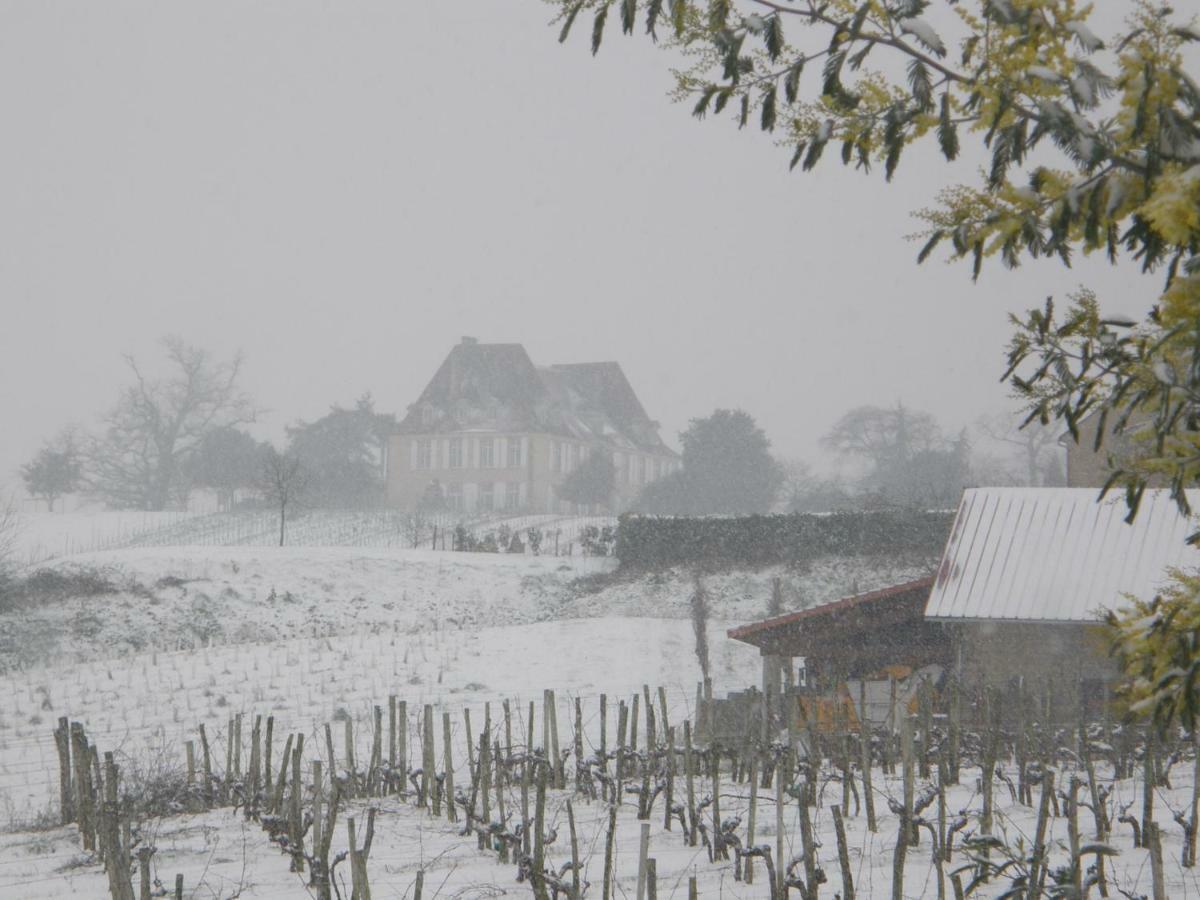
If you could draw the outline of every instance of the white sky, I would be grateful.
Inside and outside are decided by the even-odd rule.
[[[475,2],[57,2],[12,0],[0,7],[0,435],[0,482],[64,423],[93,423],[125,377],[121,353],[154,356],[158,337],[172,332],[224,354],[240,346],[247,355],[245,386],[270,411],[266,433],[372,390],[381,409],[404,412],[460,335],[524,343],[536,363],[618,359],[670,442],[689,418],[734,405],[755,414],[782,455],[814,457],[818,437],[850,406],[902,400],[957,428],[1009,403],[999,382],[1009,314],[1089,282],[1112,309],[1140,315],[1161,285],[1130,266],[1029,264],[1014,274],[994,265],[972,286],[968,264],[916,266],[910,214],[953,175],[931,145],[907,152],[893,184],[842,169],[836,151],[813,174],[787,173],[788,152],[725,119],[698,122],[668,99],[670,57],[642,38],[623,39],[614,20],[599,57],[587,54],[588,21],[561,47],[539,0]]]

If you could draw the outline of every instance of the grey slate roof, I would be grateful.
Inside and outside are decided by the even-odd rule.
[[[453,348],[397,429],[401,434],[422,434],[470,431],[521,432],[542,432],[607,444],[615,449],[637,449],[656,454],[673,455],[659,437],[657,424],[649,418],[618,363],[608,362],[535,366],[521,344],[481,344],[467,338]]]

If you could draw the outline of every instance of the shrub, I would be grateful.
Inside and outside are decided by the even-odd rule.
[[[953,512],[884,511],[732,517],[656,517],[629,515],[621,517],[614,548],[623,568],[650,569],[693,564],[718,565],[727,564],[750,565],[795,564],[830,555],[854,556],[903,555],[937,558],[941,553],[953,520]]]

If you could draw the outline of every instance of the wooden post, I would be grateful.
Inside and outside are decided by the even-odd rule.
[[[566,803],[569,826],[571,855],[572,879],[571,900],[581,900],[581,885],[580,864],[576,824],[572,802],[569,798]]]
[[[388,703],[388,768],[391,774],[391,790],[396,792],[397,744],[397,729],[398,725],[397,714],[397,697],[389,694]],[[404,780],[404,773],[400,773],[400,783]]]
[[[1142,830],[1145,846],[1153,850],[1153,844],[1149,843],[1148,834],[1148,828],[1153,821],[1154,799],[1154,791],[1156,780],[1155,772],[1156,738],[1154,726],[1152,722],[1146,729],[1146,743],[1143,761],[1143,793],[1142,816]]]
[[[151,900],[152,890],[150,866],[150,860],[155,851],[154,847],[140,847],[137,852],[139,867],[139,900]]]
[[[615,796],[612,802],[618,806],[623,802],[624,786],[624,764],[628,710],[624,701],[620,701],[618,709],[617,752],[615,764]]]
[[[842,880],[842,900],[855,900],[855,893],[841,808],[835,804],[831,810],[835,829]]]
[[[783,855],[784,841],[784,807],[786,800],[785,790],[788,779],[785,775],[785,771],[790,768],[786,763],[793,751],[789,748],[780,762],[780,768],[775,777],[775,824],[776,828],[775,857],[777,861],[776,880],[774,886],[774,896],[787,899],[788,889],[786,885],[787,865]]]
[[[1191,793],[1190,806],[1189,827],[1183,855],[1184,865],[1189,868],[1195,867],[1197,860],[1197,831],[1200,824],[1198,817],[1200,810],[1200,730],[1194,726],[1191,733],[1194,757],[1193,776],[1193,788]]]
[[[608,771],[607,728],[607,695],[603,693],[599,697],[600,720],[599,755],[601,772],[607,777]],[[607,780],[601,780],[601,799],[606,802],[610,802],[610,790]]]
[[[492,761],[491,756],[490,734],[485,717],[485,726],[480,735],[478,762],[480,794],[481,802],[481,816],[485,824],[490,824],[491,820],[490,806],[491,776]]]
[[[407,797],[407,777],[408,765],[407,740],[408,730],[407,701],[400,700],[397,705],[398,730],[397,735],[397,767],[400,773],[399,782],[399,793],[402,799]]]
[[[280,815],[284,812],[283,801],[289,763],[291,758],[291,752],[294,736],[289,734],[285,744],[278,774],[274,796],[270,805],[271,812],[276,815]]]
[[[202,764],[204,779],[204,789],[203,794],[206,809],[212,809],[214,802],[214,789],[211,765],[211,755],[204,724],[202,722],[199,727],[202,755]]]
[[[505,759],[506,763],[511,762],[513,754],[512,725],[510,703],[506,697],[502,702],[502,707],[504,720],[505,736]]]
[[[617,823],[617,806],[614,802],[609,804],[609,811],[608,827],[606,835],[602,895],[601,900],[613,900],[613,869],[615,838]]]
[[[657,879],[656,858],[647,858],[646,863],[646,900],[657,900]]]
[[[657,745],[656,741],[657,737],[655,723],[654,709],[648,684],[643,684],[643,694],[645,710],[646,724],[646,746],[648,754],[653,753]]]
[[[665,778],[664,797],[664,830],[671,831],[672,808],[674,804],[674,780],[676,765],[675,736],[675,730],[673,726],[664,729],[666,754],[663,765]]]
[[[537,782],[531,881],[534,897],[538,900],[550,900],[545,880],[544,836],[545,820],[545,805],[547,782],[549,775],[548,764],[536,765]]]
[[[1153,900],[1167,900],[1163,867],[1163,862],[1160,830],[1155,822],[1147,822],[1144,831],[1144,837],[1149,849],[1151,865]]]
[[[1079,780],[1073,775],[1070,779],[1067,798],[1068,838],[1071,855],[1071,882],[1076,897],[1083,897],[1081,864],[1079,856],[1080,842],[1078,816],[1078,802]]]
[[[552,747],[547,749],[552,761],[555,787],[561,790],[565,788],[565,779],[564,762],[560,754],[559,735],[557,720],[557,705],[555,692],[550,690],[550,701],[551,737]]]
[[[252,729],[251,740],[251,750],[248,771],[248,775],[244,801],[244,817],[247,819],[258,816],[259,785],[261,762],[261,716],[256,716]]]
[[[194,812],[198,807],[195,787],[196,777],[196,764],[194,743],[191,739],[185,742],[186,762],[186,780],[188,796],[188,801],[187,805],[190,812]]]
[[[575,784],[574,788],[576,795],[582,790],[585,779],[586,770],[583,752],[583,733],[581,701],[577,695],[574,699],[574,740],[573,745],[575,760]]]
[[[357,769],[354,743],[353,720],[347,716],[344,722],[344,755],[347,774],[347,783],[350,789],[349,796],[353,797],[359,795],[362,791],[362,787]]]
[[[291,760],[292,780],[290,800],[290,838],[293,849],[292,864],[291,871],[304,872],[302,799],[303,799],[301,767],[304,733],[297,733]]]
[[[263,761],[263,781],[264,789],[269,793],[270,787],[273,781],[272,766],[272,745],[274,725],[274,716],[270,715],[267,719],[267,723],[264,746]]]
[[[495,761],[495,773],[494,786],[495,792],[497,821],[504,824],[507,818],[506,814],[504,789],[506,768],[500,744],[498,740],[493,745],[493,757]],[[500,841],[499,856],[501,862],[509,862],[509,849],[507,841]]]
[[[753,848],[755,844],[756,821],[758,789],[757,766],[757,752],[751,754],[749,766],[750,797],[749,804],[747,830],[747,848]],[[745,860],[744,877],[746,884],[753,884],[753,858],[748,856]]]
[[[647,865],[650,827],[649,823],[642,822],[640,830],[638,863],[637,876],[637,891],[636,896],[637,900],[645,900],[646,896]]]
[[[425,808],[432,808],[433,802],[434,753],[432,745],[433,711],[431,705],[427,704],[423,706],[421,734],[422,744],[422,758],[420,787],[418,797],[418,806]]]
[[[74,804],[72,795],[73,785],[71,767],[70,736],[68,717],[60,717],[54,735],[59,761],[60,787],[60,824],[65,825],[74,821]]]
[[[444,783],[444,787],[446,806],[447,820],[452,823],[457,821],[454,794],[453,761],[450,714],[444,711],[443,716]]]
[[[892,900],[903,900],[905,860],[908,845],[911,840],[911,825],[913,806],[913,779],[912,724],[909,715],[903,715],[901,722],[901,742],[903,785],[903,802],[893,860],[893,873]]]
[[[698,826],[696,811],[696,804],[694,778],[694,757],[691,722],[684,720],[684,760],[687,797],[688,825],[688,846],[696,846]]]
[[[948,737],[949,765],[949,784],[955,785],[959,783],[960,766],[961,702],[961,687],[959,677],[955,674],[950,677],[950,695]]]
[[[865,678],[860,681],[860,756],[861,776],[868,829],[872,834],[878,831],[874,801],[872,778],[871,729],[866,714],[866,683]]]
[[[710,770],[712,789],[712,834],[713,860],[722,859],[728,859],[728,853],[723,839],[722,824],[720,809],[720,758],[719,747],[714,743],[710,743]]]
[[[522,853],[528,856],[531,851],[531,841],[530,834],[532,822],[530,817],[529,794],[533,769],[533,764],[529,761],[532,750],[527,750],[525,763],[522,767],[521,774]]]
[[[373,839],[375,808],[371,806],[367,812],[367,826],[363,844],[360,848],[357,843],[355,821],[353,817],[347,818],[352,884],[351,900],[371,900],[371,895],[368,876],[367,863]]]
[[[805,895],[806,900],[817,900],[819,888],[817,881],[817,874],[816,843],[807,802],[805,797],[801,796],[798,801],[798,810],[800,822],[802,848],[806,889]],[[808,762],[810,770],[819,764],[816,759],[810,758]]]
[[[127,846],[122,846],[119,812],[119,774],[111,752],[105,752],[104,757],[104,797],[102,816],[104,836],[105,862],[112,900],[134,900],[134,895]]]
[[[1050,809],[1050,802],[1054,789],[1054,770],[1047,769],[1043,776],[1042,791],[1032,853],[1030,869],[1028,896],[1031,900],[1035,900],[1040,892],[1040,885],[1044,876],[1046,851],[1045,841]]]
[[[380,785],[380,770],[382,762],[382,708],[377,704],[373,708],[373,722],[374,730],[372,744],[372,749],[367,776],[368,792],[370,796],[381,796]]]

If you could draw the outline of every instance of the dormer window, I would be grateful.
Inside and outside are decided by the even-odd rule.
[[[431,405],[426,404],[421,408],[420,413],[422,426],[427,427],[432,425],[434,417],[434,411]]]

